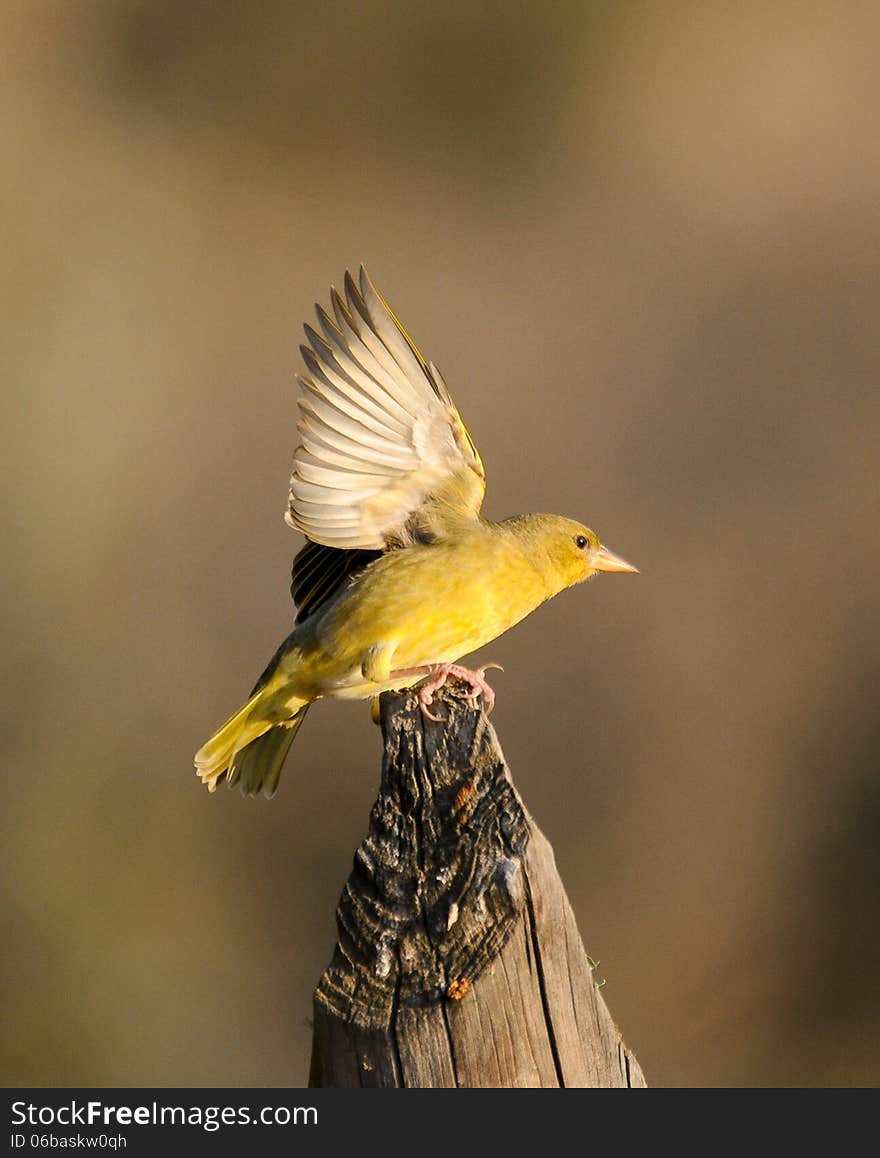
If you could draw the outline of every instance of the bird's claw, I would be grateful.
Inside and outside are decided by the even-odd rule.
[[[485,672],[490,669],[504,670],[500,663],[490,662],[472,672],[461,669],[467,676],[459,676],[471,684],[472,691],[466,698],[475,706],[480,695],[482,695],[486,703],[486,715],[491,714],[495,703],[495,692],[485,679]]]
[[[436,723],[444,723],[445,719],[432,713],[429,708],[433,701],[433,693],[426,688],[419,690],[418,697],[419,706],[424,717]]]
[[[448,669],[449,665],[432,665],[428,670],[428,677],[418,688],[417,696],[420,709],[424,717],[436,723],[445,723],[444,718],[434,714],[429,710],[434,698],[434,693],[446,683],[449,673]]]
[[[429,710],[434,698],[434,693],[444,686],[451,675],[470,686],[471,691],[466,697],[471,704],[475,705],[480,695],[485,699],[487,715],[492,712],[495,700],[495,693],[485,679],[485,672],[490,669],[504,670],[499,664],[491,662],[474,671],[455,664],[443,664],[427,665],[424,669],[410,669],[395,674],[416,674],[417,670],[423,670],[427,677],[418,689],[418,700],[421,712],[427,718],[436,723],[445,723],[444,718],[436,715]]]

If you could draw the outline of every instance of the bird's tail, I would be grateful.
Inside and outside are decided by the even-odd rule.
[[[305,701],[290,718],[277,722],[263,718],[255,710],[265,690],[261,689],[209,739],[195,755],[196,773],[212,793],[225,774],[228,787],[239,785],[242,795],[253,796],[261,792],[269,799],[275,794],[285,758],[310,705],[310,701]]]

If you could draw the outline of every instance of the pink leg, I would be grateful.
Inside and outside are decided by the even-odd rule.
[[[422,713],[434,722],[443,722],[442,718],[430,713],[429,708],[433,701],[434,693],[444,686],[450,676],[469,684],[472,693],[467,697],[473,704],[481,693],[486,703],[487,713],[491,713],[495,700],[495,694],[484,678],[485,671],[491,668],[503,670],[498,663],[488,663],[474,671],[456,664],[442,663],[397,670],[390,673],[391,677],[422,675],[428,677],[418,687],[418,699]]]

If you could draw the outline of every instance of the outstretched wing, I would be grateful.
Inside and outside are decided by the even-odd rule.
[[[333,318],[320,306],[316,307],[322,335],[307,325],[305,330],[309,345],[301,347],[308,374],[300,377],[299,423],[300,444],[295,452],[286,522],[317,544],[339,548],[379,551],[417,539],[442,537],[450,517],[477,517],[485,492],[483,464],[436,366],[427,363],[361,267],[358,286],[348,272],[345,277],[345,301],[331,289]]]

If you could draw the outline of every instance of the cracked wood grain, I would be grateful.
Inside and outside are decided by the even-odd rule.
[[[442,726],[423,719],[412,692],[384,694],[379,705],[385,750],[379,794],[371,812],[368,834],[357,852],[337,910],[338,942],[315,992],[311,1086],[411,1088],[639,1087],[646,1085],[638,1063],[623,1042],[598,989],[548,843],[524,807],[513,786],[498,740],[482,709],[469,704],[453,684],[435,700],[447,718]]]

